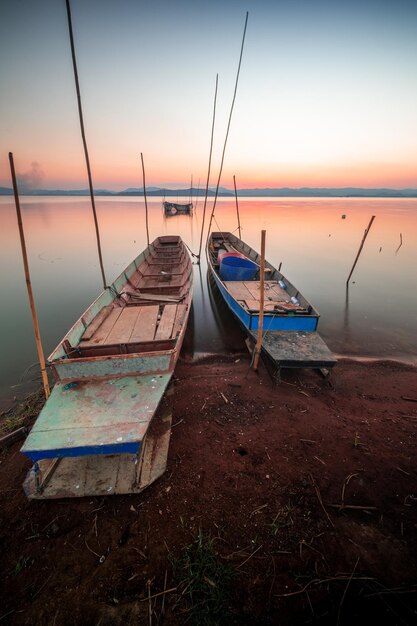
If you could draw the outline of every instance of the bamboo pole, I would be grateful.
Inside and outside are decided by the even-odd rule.
[[[9,152],[9,159],[13,186],[16,210],[23,260],[25,276],[31,311],[35,335],[37,350],[39,359],[44,390],[45,398],[48,399],[50,395],[50,389],[47,375],[44,355],[40,336],[40,332],[31,282],[24,234],[19,197],[12,152]]]
[[[197,208],[199,197],[200,181],[200,179],[199,178],[198,183],[196,197],[195,210],[195,214],[197,210]]]
[[[241,229],[239,211],[238,198],[237,194],[236,183],[235,175],[233,175],[234,187],[235,193],[236,207],[237,215],[238,227],[239,235],[239,239],[241,239]]]
[[[257,339],[253,364],[253,369],[256,370],[258,369],[260,354],[261,353],[262,341],[263,320],[264,314],[264,286],[265,264],[265,251],[266,231],[262,229],[261,234],[261,251],[260,274],[260,308],[258,326],[258,330]]]
[[[362,250],[366,239],[373,222],[376,216],[372,216],[367,228],[366,229],[362,240],[356,257],[354,263],[347,279],[346,284],[348,285],[350,279],[354,270]]]
[[[207,240],[211,230],[211,226],[213,221],[217,202],[219,189],[223,168],[226,149],[232,118],[237,92],[244,47],[249,13],[247,11],[243,33],[238,67],[236,76],[235,85],[229,116],[226,133],[222,154],[221,161],[213,204],[208,230],[207,236]]]
[[[213,108],[213,112],[211,134],[210,146],[208,168],[206,184],[203,211],[203,215],[201,233],[198,253],[197,264],[200,264],[201,251],[205,221],[206,209],[207,205],[208,193],[208,189],[210,176],[213,145],[213,140],[215,123],[216,113],[216,106],[218,86],[218,73],[216,76],[215,91]]]
[[[98,222],[95,204],[94,194],[91,171],[88,151],[85,133],[82,108],[80,91],[75,53],[75,49],[72,26],[71,12],[69,0],[66,0],[66,4],[71,51],[77,97],[80,125],[86,163],[88,178],[91,203],[93,213],[100,266],[104,290],[107,288],[107,284],[104,270],[100,239]]]
[[[147,245],[149,246],[150,241],[149,238],[148,216],[148,210],[146,193],[146,189],[145,172],[143,154],[141,153],[142,170],[143,180],[144,199],[145,203],[146,226],[147,238]]]

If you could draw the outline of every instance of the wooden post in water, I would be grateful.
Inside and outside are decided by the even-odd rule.
[[[260,306],[257,339],[253,364],[253,369],[257,371],[258,367],[262,344],[262,334],[264,311],[264,286],[265,264],[265,251],[266,231],[262,229],[261,236],[261,252],[260,275]]]
[[[148,216],[148,210],[146,193],[146,189],[145,172],[143,154],[141,153],[142,170],[143,180],[144,199],[145,203],[146,226],[147,238],[147,245],[149,246],[150,241],[149,240]]]
[[[26,282],[33,322],[37,349],[41,370],[45,398],[48,399],[50,395],[50,389],[47,375],[44,355],[41,341],[38,321],[36,311],[34,297],[32,289],[28,262],[26,248],[18,190],[14,165],[13,155],[10,151],[9,156],[10,167],[13,185],[14,195],[19,231]]]
[[[353,265],[346,282],[347,286],[354,270],[362,250],[366,239],[373,222],[376,216],[372,216],[367,228],[365,231],[363,238]]]
[[[79,83],[75,52],[75,48],[73,35],[70,2],[66,0],[66,4],[70,42],[76,91],[80,123],[81,132],[85,156],[88,177],[90,196],[94,219],[99,260],[104,289],[107,288],[106,280],[103,263],[100,239],[97,215],[96,211],[92,178],[88,151],[85,133]]]
[[[239,235],[239,239],[241,239],[241,229],[239,212],[238,199],[236,186],[236,182],[235,175],[233,175],[234,186],[235,194],[236,205],[237,215],[238,227]]]

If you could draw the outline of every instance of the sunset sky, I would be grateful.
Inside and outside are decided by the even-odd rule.
[[[72,14],[86,130],[95,188],[121,189],[141,186],[140,152],[144,154],[148,186],[189,186],[190,176],[203,187],[206,178],[216,72],[219,76],[218,107],[211,183],[216,183],[235,79],[246,12],[249,18],[242,68],[221,185],[232,187],[234,173],[239,187],[297,187],[308,186],[417,187],[417,1],[399,0],[300,0],[291,2],[275,0],[71,0]],[[87,180],[80,132],[64,0],[0,0],[0,186],[11,186],[7,155],[11,150],[23,185],[45,188],[86,188]]]

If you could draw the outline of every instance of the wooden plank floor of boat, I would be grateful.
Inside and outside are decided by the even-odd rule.
[[[255,302],[260,302],[260,281],[225,281],[225,286],[233,298],[241,303],[249,301],[251,302],[251,308],[259,310],[259,304],[255,307]],[[265,305],[266,305],[264,310],[268,310],[272,307],[268,306],[270,302],[288,302],[290,299],[288,292],[280,287],[276,281],[265,281],[264,296]]]
[[[180,330],[186,313],[187,305],[170,303],[162,306],[161,316],[158,321],[160,304],[135,305],[112,309],[107,313],[107,317],[101,317],[101,324],[97,326],[94,319],[89,327],[87,327],[85,335],[81,338],[80,347],[87,348],[98,346],[158,341],[162,339],[175,339]],[[90,326],[94,328],[90,332]]]

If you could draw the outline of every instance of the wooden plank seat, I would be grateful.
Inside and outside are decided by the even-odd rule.
[[[260,311],[260,304],[259,300],[249,299],[247,299],[243,301],[242,302],[248,310],[250,312],[254,312],[259,313]],[[264,311],[269,312],[274,312],[275,303],[265,302],[264,305]]]
[[[82,338],[80,342],[80,347],[87,347],[101,345],[105,345],[125,344],[131,342],[139,343],[145,341],[152,341],[155,335],[156,328],[159,310],[159,305],[155,304],[150,306],[143,306],[115,308],[110,312],[106,319],[92,336],[87,339]]]
[[[225,281],[225,285],[230,294],[237,300],[260,300],[260,281]],[[265,281],[264,297],[266,301],[289,301],[290,299],[288,292],[280,287],[277,281]]]
[[[171,350],[175,347],[175,343],[174,339],[160,341],[152,340],[144,342],[133,342],[121,344],[98,344],[96,345],[80,343],[77,352],[72,354],[70,358],[86,358],[108,356],[115,356],[125,354],[142,354],[151,352],[166,351]]]
[[[173,304],[168,304],[164,306],[160,321],[155,335],[155,339],[157,340],[170,339],[172,332],[177,309],[177,305]]]
[[[126,301],[127,306],[137,306],[138,303],[146,305],[152,304],[152,302],[158,302],[162,304],[166,302],[171,302],[178,303],[182,301],[186,296],[186,294],[180,295],[173,295],[153,293],[141,293],[138,291],[133,292],[125,292],[124,294]]]
[[[150,265],[147,263],[142,263],[137,270],[129,279],[125,287],[122,291],[126,292],[130,289],[140,289],[145,287],[150,283],[172,283],[180,286],[184,285],[188,278],[184,274],[184,265],[179,263],[164,262],[163,264],[156,265]]]
[[[134,305],[111,309],[101,324],[97,326],[95,332],[85,333],[76,349],[70,356],[74,358],[124,354],[130,354],[172,349],[175,344],[174,340],[180,331],[187,311],[187,305],[168,302],[166,305],[156,304]],[[91,327],[96,327],[92,322]]]
[[[307,309],[301,306],[285,301],[264,301],[264,312],[289,313],[306,313],[309,311]],[[245,300],[244,303],[249,312],[260,313],[260,301],[254,299],[252,300]]]
[[[162,265],[168,263],[173,263],[171,262],[179,263],[186,262],[186,257],[183,253],[181,255],[174,257],[154,256],[149,256],[146,258],[146,262],[150,265]]]
[[[151,252],[150,258],[169,259],[175,258],[179,258],[184,254],[183,250],[179,249],[173,250],[155,250]]]
[[[172,264],[164,263],[166,264],[156,266],[146,264],[141,271],[144,277],[153,276],[159,276],[165,274],[175,275],[179,275],[183,274],[184,270],[183,264],[179,263]]]
[[[268,313],[285,314],[291,313],[300,314],[308,314],[310,310],[299,304],[295,304],[291,302],[290,297],[287,291],[279,286],[278,281],[265,281],[264,298],[264,311]],[[260,309],[260,281],[226,281],[225,285],[232,297],[236,300],[250,312],[255,313],[259,313]]]
[[[184,286],[187,281],[187,277],[182,274],[177,276],[170,276],[144,277],[140,283],[139,288],[142,293],[148,291],[152,292],[156,291],[160,291],[164,292],[168,290],[177,290]]]

